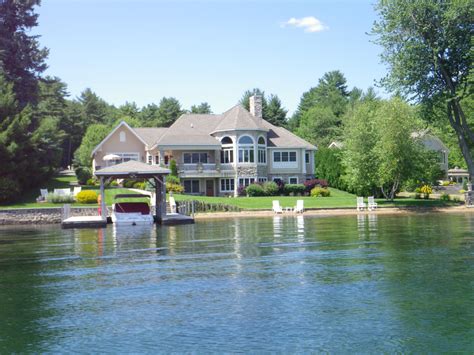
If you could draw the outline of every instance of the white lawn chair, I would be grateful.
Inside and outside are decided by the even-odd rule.
[[[46,189],[40,189],[40,192],[42,199],[46,200],[48,196],[48,190]]]
[[[304,200],[297,200],[297,203],[295,207],[294,208],[294,212],[297,213],[303,213],[304,211]]]
[[[169,199],[170,209],[171,213],[177,213],[176,203],[174,197],[170,196]]]
[[[54,194],[56,195],[63,196],[67,196],[71,195],[71,191],[68,187],[67,189],[54,189]]]
[[[376,209],[377,208],[377,204],[374,200],[374,196],[370,196],[369,198],[368,196],[368,210],[372,211]]]
[[[283,213],[283,210],[278,200],[273,200],[272,203],[272,209],[274,213]]]
[[[357,197],[357,210],[360,211],[364,210],[366,208],[366,204],[363,201],[363,197]]]
[[[76,196],[80,191],[81,193],[81,189],[82,189],[79,185],[79,187],[74,187],[73,194],[73,196]]]

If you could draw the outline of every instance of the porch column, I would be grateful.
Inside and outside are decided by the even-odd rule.
[[[163,150],[159,150],[159,154],[160,164],[158,165],[163,166],[165,165],[165,151]]]
[[[105,194],[104,182],[104,178],[102,175],[100,178],[100,186],[101,204],[101,217],[105,219],[107,215],[106,211]]]

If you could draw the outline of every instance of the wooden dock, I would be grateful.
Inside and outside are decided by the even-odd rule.
[[[162,225],[175,225],[192,224],[194,223],[194,219],[193,217],[182,214],[176,213],[167,213],[158,223]]]
[[[62,228],[102,228],[106,227],[107,223],[107,219],[103,218],[100,216],[76,216],[74,217],[70,217],[63,220],[61,224]]]

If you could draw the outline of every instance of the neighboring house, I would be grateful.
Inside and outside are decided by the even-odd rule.
[[[426,149],[437,152],[439,158],[439,162],[440,168],[445,174],[447,177],[448,169],[448,158],[449,150],[439,138],[431,134],[427,130],[410,133],[412,138],[420,140]],[[344,143],[339,141],[334,141],[329,144],[328,148],[335,149],[341,149],[344,147]]]
[[[288,183],[302,183],[308,179],[314,178],[314,152],[317,148],[284,128],[275,126],[262,119],[262,100],[260,96],[252,96],[250,100],[250,112],[239,104],[222,114],[184,114],[168,128],[132,128],[123,121],[92,151],[94,171],[103,167],[129,160],[134,160],[167,166],[172,158],[177,162],[178,172],[186,193],[210,195],[237,195],[239,185],[246,186],[254,182],[262,182],[280,179]],[[116,154],[123,159],[116,161],[103,161],[103,157],[108,154]]]

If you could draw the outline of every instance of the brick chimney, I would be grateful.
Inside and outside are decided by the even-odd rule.
[[[254,95],[249,98],[249,110],[251,114],[257,118],[261,119],[263,118],[262,107],[262,96],[260,95]]]

